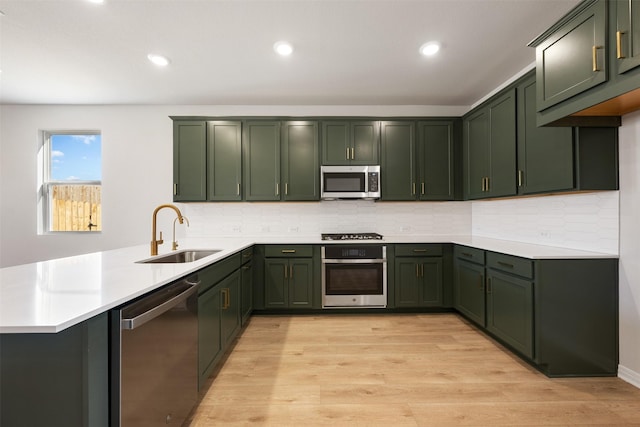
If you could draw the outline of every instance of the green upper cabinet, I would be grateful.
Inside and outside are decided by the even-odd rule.
[[[463,155],[465,198],[471,199],[508,196],[516,195],[516,94],[515,89],[510,89],[492,100],[486,105],[474,111],[464,119]]]
[[[246,121],[243,132],[244,168],[244,196],[246,201],[280,201],[280,133],[281,127],[279,121]]]
[[[616,14],[616,50],[617,72],[621,74],[639,66],[640,64],[640,0],[615,0]]]
[[[418,122],[417,152],[418,178],[418,185],[416,189],[419,200],[453,200],[459,197],[456,190],[459,185],[456,175],[456,155],[460,155],[456,148],[459,144],[459,121],[449,120],[445,121],[426,121]]]
[[[241,185],[242,175],[242,147],[241,122],[209,121],[207,127],[207,200],[216,201],[242,201]]]
[[[205,201],[207,196],[206,185],[207,168],[206,159],[206,123],[202,121],[173,121],[173,172],[174,180],[173,201]]]
[[[378,121],[328,121],[322,123],[322,165],[379,165],[380,126]]]
[[[454,148],[456,141],[454,120],[441,121],[423,121],[416,123],[412,121],[381,121],[381,158],[382,200],[455,200],[455,152]]]
[[[592,3],[559,28],[536,47],[536,58],[538,87],[537,92],[537,110],[541,111],[571,97],[606,81],[608,60],[607,55],[607,4],[605,0],[599,0]]]
[[[282,123],[282,176],[281,183],[283,200],[292,201],[319,200],[320,196],[320,171],[318,129],[318,123],[314,121],[291,121]]]
[[[416,200],[416,192],[415,123],[411,121],[383,121],[381,125],[381,196],[383,200]]]
[[[566,127],[537,127],[536,122],[536,85],[535,76],[532,76],[517,86],[518,110],[518,190],[519,194],[528,194],[555,191],[570,190],[574,188],[573,139],[573,129]]]

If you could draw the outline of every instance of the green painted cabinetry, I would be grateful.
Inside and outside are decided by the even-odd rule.
[[[248,121],[244,123],[243,136],[243,154],[244,180],[245,186],[244,191],[245,201],[280,201],[280,169],[281,165],[280,152],[280,133],[281,125],[279,121]]]
[[[173,190],[173,200],[178,202],[189,201],[206,201],[207,194],[206,151],[207,147],[206,132],[206,123],[202,121],[174,121],[173,126],[173,175],[174,179]]]
[[[484,251],[469,247],[456,245],[454,248],[454,307],[468,318],[484,328],[486,326],[485,307],[485,282]]]
[[[539,44],[536,49],[537,79],[538,83],[537,94],[537,105],[539,111],[547,108],[606,81],[608,71],[607,16],[607,1],[599,0],[590,4]]]
[[[464,192],[466,199],[475,199],[516,195],[516,89],[510,89],[493,98],[484,105],[464,117],[463,140]]]
[[[382,200],[454,200],[457,196],[456,164],[455,154],[460,155],[456,147],[458,141],[456,120],[443,120],[439,121],[381,121],[381,180]]]
[[[240,121],[208,121],[207,128],[207,200],[214,201],[242,201],[242,126]]]
[[[533,331],[533,261],[507,255],[487,252],[486,291],[486,327],[488,331],[501,339],[523,355],[529,358],[534,358]]]
[[[640,11],[640,0],[585,0],[540,36],[529,44],[536,49],[537,95],[537,124],[542,125],[565,126],[621,126],[621,116],[640,108],[637,93],[640,86]]]
[[[312,245],[266,245],[264,252],[265,256],[264,263],[264,305],[265,309],[313,308],[314,303],[314,263],[313,259],[314,253]]]
[[[241,277],[241,323],[243,327],[246,324],[253,310],[253,287],[254,282],[253,278],[254,274],[253,261],[253,247],[244,249],[241,254],[242,258]]]
[[[380,125],[378,121],[326,121],[322,123],[322,165],[379,165]]]
[[[320,160],[318,123],[314,121],[288,121],[282,123],[282,143],[281,147],[282,161],[282,176],[281,180],[282,194],[282,200],[291,201],[311,201],[320,199]]]
[[[442,245],[438,244],[422,245],[410,245],[395,245],[394,273],[395,277],[395,307],[441,307],[443,303],[443,270]]]

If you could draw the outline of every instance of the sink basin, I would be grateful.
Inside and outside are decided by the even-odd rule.
[[[195,261],[214,254],[219,252],[222,250],[183,250],[168,254],[151,258],[145,260],[137,261],[137,263],[187,263]]]

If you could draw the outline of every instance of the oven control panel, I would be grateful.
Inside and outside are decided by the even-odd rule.
[[[374,245],[369,244],[365,245],[329,245],[324,247],[324,254],[323,258],[328,259],[386,259],[386,247],[382,245]]]

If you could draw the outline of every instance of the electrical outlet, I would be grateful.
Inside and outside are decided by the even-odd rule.
[[[293,227],[289,227],[288,230],[290,232],[296,233],[299,232],[299,227],[295,226]]]
[[[409,232],[411,231],[411,227],[409,226],[401,226],[400,229],[401,232]]]
[[[232,230],[234,231],[232,232],[240,233],[241,231],[241,226],[237,225],[238,226],[233,226]]]

